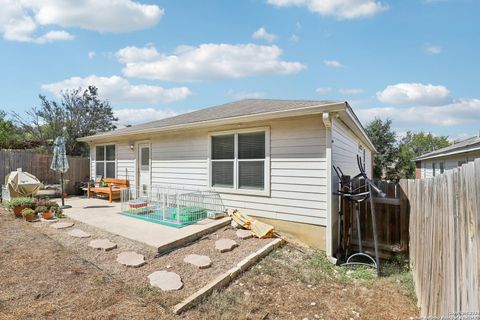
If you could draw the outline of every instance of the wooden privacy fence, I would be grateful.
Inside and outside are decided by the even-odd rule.
[[[416,293],[421,311],[421,316],[446,316],[470,312],[478,314],[480,305],[480,158],[472,162],[464,165],[460,168],[446,171],[442,174],[430,179],[420,180],[401,180],[401,186],[410,201],[410,258],[412,267]]]
[[[406,253],[408,250],[408,237],[409,213],[408,202],[405,195],[399,185],[395,182],[379,181],[375,181],[375,185],[387,195],[383,199],[374,193],[374,202],[376,214],[377,237],[378,241],[379,253],[382,258],[388,258],[397,253]],[[359,209],[360,224],[362,239],[362,246],[369,254],[374,254],[373,233],[369,201],[365,201],[360,204]],[[349,212],[351,203],[345,199],[343,204],[345,213],[344,235],[348,233],[348,229],[352,227],[351,236],[351,243],[354,251],[358,249],[357,223],[354,213],[351,218]],[[347,247],[347,243],[344,243],[344,247]],[[348,241],[345,237],[343,241]]]
[[[0,176],[3,184],[6,175],[19,168],[36,176],[43,184],[59,184],[60,174],[50,169],[50,165],[52,160],[53,154],[37,153],[31,150],[0,150]],[[78,193],[78,187],[80,182],[87,181],[89,177],[89,159],[84,157],[68,156],[68,159],[70,168],[65,175],[65,179],[69,181],[67,188],[67,193],[74,194]]]

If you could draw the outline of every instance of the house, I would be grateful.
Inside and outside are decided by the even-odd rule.
[[[472,137],[453,144],[449,146],[420,156],[415,159],[416,163],[416,178],[419,179],[430,178],[442,173],[447,170],[459,167],[468,162],[472,161],[477,158],[480,158],[480,135],[478,136]]]
[[[331,165],[339,166],[346,175],[355,175],[359,173],[356,156],[360,155],[366,164],[367,174],[371,175],[373,146],[356,116],[347,102],[327,101],[248,99],[199,110],[160,120],[86,137],[78,140],[90,143],[91,175],[130,180],[130,185],[142,188],[163,184],[195,186],[209,188],[218,193],[227,208],[237,208],[275,226],[277,230],[289,233],[306,243],[331,253],[337,236],[338,197],[332,194],[337,188],[338,182]]]

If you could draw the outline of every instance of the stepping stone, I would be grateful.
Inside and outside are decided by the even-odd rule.
[[[63,229],[68,228],[73,226],[75,224],[72,222],[58,222],[53,224],[52,223],[51,227],[57,229]]]
[[[138,267],[143,266],[146,262],[144,256],[135,252],[123,252],[117,255],[117,262],[118,262],[129,267]]]
[[[163,291],[169,291],[178,290],[183,287],[183,283],[180,276],[174,272],[162,271],[156,271],[152,273],[148,276],[151,285],[159,288]]]
[[[74,229],[70,231],[69,230],[68,234],[74,237],[81,238],[89,238],[91,235],[80,229]]]
[[[245,240],[253,237],[253,234],[250,230],[240,229],[236,231],[236,234],[238,238]]]
[[[215,248],[221,252],[221,253],[231,251],[236,247],[239,245],[233,240],[229,239],[220,239],[215,242]]]
[[[95,249],[100,250],[109,251],[117,247],[117,245],[113,242],[112,242],[108,239],[98,239],[90,241],[89,246]]]
[[[212,261],[211,260],[208,256],[202,255],[193,254],[189,254],[184,258],[184,262],[189,263],[199,268],[200,269],[204,269],[208,268],[212,265]]]

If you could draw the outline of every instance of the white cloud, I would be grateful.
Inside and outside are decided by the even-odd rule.
[[[251,44],[240,44],[236,45],[226,44],[202,44],[197,47],[181,45],[170,55],[160,53],[153,47],[140,48],[132,47],[123,48],[117,52],[117,58],[126,66],[122,69],[124,76],[171,81],[200,81],[230,78],[238,78],[263,75],[288,74],[297,73],[307,67],[299,62],[283,61],[279,59],[282,53],[281,49],[275,45],[267,46]]]
[[[430,54],[440,54],[442,52],[442,48],[440,46],[436,45],[429,44],[425,44],[424,47],[425,52],[426,52]]]
[[[172,110],[165,110],[150,108],[143,108],[139,109],[135,108],[122,108],[120,109],[115,109],[114,112],[115,116],[119,118],[118,122],[119,126],[123,127],[129,125],[133,125],[153,121],[178,115],[178,113]]]
[[[88,55],[88,59],[91,60],[95,57],[96,54],[95,51],[89,51],[87,55]]]
[[[406,104],[429,105],[439,105],[444,104],[448,101],[449,91],[445,86],[428,84],[414,83],[400,83],[388,86],[382,91],[376,93],[377,97],[379,101],[391,104]]]
[[[289,37],[289,41],[293,42],[297,42],[301,39],[300,38],[298,35],[294,34],[293,34]]]
[[[266,96],[266,93],[264,92],[237,92],[233,90],[229,90],[227,93],[227,96],[232,99],[236,100],[249,99],[257,99],[262,98]]]
[[[44,43],[56,40],[71,40],[73,36],[69,35],[66,31],[52,31],[40,36],[36,35],[39,27],[50,26],[75,27],[102,32],[127,32],[147,28],[156,24],[164,13],[163,9],[156,5],[148,5],[130,0],[75,1],[53,0],[0,0],[0,31],[5,39],[14,41]]]
[[[338,19],[350,19],[370,17],[383,11],[387,10],[388,7],[379,1],[373,0],[267,0],[267,3],[280,7],[291,7],[289,6],[305,7],[310,11],[325,16],[332,16]]]
[[[147,85],[136,85],[130,84],[128,80],[118,76],[102,77],[92,75],[84,78],[78,77],[72,77],[59,82],[42,85],[42,90],[48,91],[59,96],[62,90],[82,88],[86,88],[90,85],[96,86],[99,90],[101,97],[109,100],[114,103],[124,103],[128,102],[147,103],[155,104],[165,102],[170,102],[184,99],[192,93],[188,88],[184,87],[171,88],[167,89],[159,86]]]
[[[268,42],[272,42],[277,39],[277,36],[273,34],[267,32],[265,28],[263,27],[261,27],[252,34],[252,38],[257,39],[262,39],[268,41]]]
[[[67,32],[62,30],[63,31],[50,31],[43,35],[33,40],[33,42],[39,43],[41,44],[56,41],[62,41],[73,40],[74,36]]]
[[[153,61],[160,57],[160,53],[154,47],[150,46],[145,47],[141,48],[131,46],[120,49],[115,55],[120,63],[134,63],[140,61],[144,62]]]
[[[480,99],[458,99],[446,104],[437,106],[422,106],[405,108],[385,107],[362,109],[356,109],[356,113],[363,122],[366,123],[372,120],[376,117],[393,119],[394,125],[399,127],[408,128],[412,128],[412,126],[424,126],[428,125],[437,126],[450,126],[475,125],[480,122]]]
[[[340,94],[349,95],[353,95],[360,94],[364,92],[364,90],[360,88],[343,88],[338,90]]]
[[[324,60],[324,64],[330,67],[339,68],[345,67],[344,66],[344,65],[338,61],[336,60]]]
[[[316,89],[316,93],[320,95],[325,95],[332,92],[332,88],[328,87],[320,87]]]

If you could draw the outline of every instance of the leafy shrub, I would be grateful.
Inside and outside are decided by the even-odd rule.
[[[35,215],[35,211],[33,209],[29,208],[26,208],[21,211],[23,212],[21,212],[23,217],[31,216]]]

